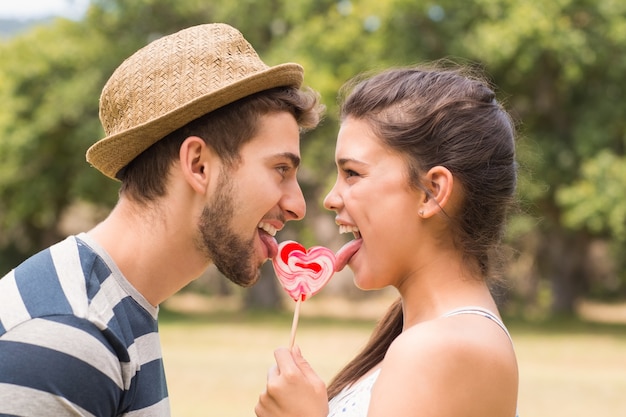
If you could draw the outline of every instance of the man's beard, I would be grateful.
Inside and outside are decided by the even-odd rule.
[[[254,237],[247,241],[236,234],[231,225],[234,213],[233,190],[234,186],[233,182],[227,179],[227,174],[222,173],[212,204],[205,206],[201,215],[199,223],[199,229],[201,236],[200,245],[206,253],[208,258],[212,261],[220,272],[233,282],[243,287],[249,287],[257,281],[260,275],[259,266],[252,265],[250,260],[254,253]]]

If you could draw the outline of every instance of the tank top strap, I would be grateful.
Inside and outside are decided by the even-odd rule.
[[[492,320],[494,322],[504,331],[512,342],[511,336],[508,330],[504,324],[494,313],[487,309],[481,307],[473,306],[469,306],[467,307],[462,307],[451,311],[443,315],[443,317],[449,317],[458,315],[463,314],[474,314],[482,316]]]

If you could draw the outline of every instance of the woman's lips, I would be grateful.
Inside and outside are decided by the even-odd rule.
[[[336,262],[335,271],[338,272],[342,270],[346,266],[350,259],[360,248],[363,242],[361,238],[359,238],[350,241],[343,246],[336,254]]]

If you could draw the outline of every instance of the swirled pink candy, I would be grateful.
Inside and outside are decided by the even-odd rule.
[[[272,260],[273,266],[278,279],[284,289],[295,301],[304,300],[320,291],[327,283],[334,273],[336,261],[334,253],[329,249],[321,246],[317,246],[307,249],[299,243],[294,241],[284,241],[278,245],[278,254]]]

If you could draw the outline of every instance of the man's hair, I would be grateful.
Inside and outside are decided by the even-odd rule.
[[[180,147],[187,137],[198,136],[214,149],[226,164],[233,165],[239,161],[241,147],[253,138],[257,131],[261,117],[270,113],[287,112],[293,115],[301,131],[317,127],[324,109],[320,103],[318,94],[309,89],[300,89],[289,87],[278,87],[248,96],[198,118],[169,134],[141,153],[117,174],[122,183],[120,192],[138,202],[147,203],[165,195],[168,175],[172,163],[178,158]]]

